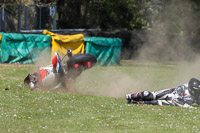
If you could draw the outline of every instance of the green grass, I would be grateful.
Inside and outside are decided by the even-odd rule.
[[[66,93],[46,91],[29,91],[23,84],[23,80],[27,73],[32,72],[34,68],[32,65],[14,65],[0,64],[0,132],[10,132],[14,133],[31,132],[53,133],[76,132],[107,132],[111,133],[122,132],[146,132],[150,133],[161,132],[175,132],[179,133],[200,132],[200,112],[199,108],[195,109],[187,109],[178,107],[168,106],[135,105],[127,105],[124,95],[125,97],[126,92],[133,92],[141,89],[152,90],[157,90],[175,86],[185,82],[192,76],[195,77],[199,77],[199,72],[191,73],[182,77],[183,73],[180,71],[179,66],[173,63],[162,63],[156,64],[133,62],[131,63],[123,62],[122,66],[104,67],[96,67],[90,70],[83,72],[76,82],[76,84],[71,91],[71,93]],[[145,87],[143,88],[135,88],[137,87]],[[9,88],[9,90],[5,90],[5,88]],[[128,88],[133,85],[133,88]]]

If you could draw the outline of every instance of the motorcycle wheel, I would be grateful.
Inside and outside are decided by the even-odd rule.
[[[88,69],[92,67],[96,64],[97,60],[95,56],[91,54],[79,54],[72,56],[67,62],[68,69],[72,69],[77,68],[83,70],[84,70]]]

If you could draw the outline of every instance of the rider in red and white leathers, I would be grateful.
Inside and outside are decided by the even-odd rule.
[[[137,93],[130,94],[126,94],[127,103],[130,104],[142,104],[161,105],[171,105],[189,108],[193,108],[192,104],[195,103],[199,105],[200,105],[200,82],[198,79],[192,78],[188,83],[181,85],[175,88],[171,88],[159,91],[153,92],[146,91],[142,91]]]
[[[59,55],[56,51],[54,57],[52,61],[52,65],[45,67],[40,67],[38,73],[38,81],[40,85],[44,87],[48,86],[52,84],[56,84],[54,83],[58,81],[55,81],[56,77],[57,75],[57,77],[62,75],[63,74],[63,70],[61,64],[61,60]]]
[[[29,87],[31,90],[37,88],[39,89],[41,87],[47,87],[51,86],[56,87],[59,83],[58,81],[60,76],[61,78],[63,74],[63,70],[61,64],[61,60],[59,54],[56,52],[54,57],[52,61],[52,65],[50,65],[46,67],[40,67],[37,72],[33,74],[29,74],[25,80],[25,82]]]

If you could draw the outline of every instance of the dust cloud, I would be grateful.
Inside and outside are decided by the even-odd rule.
[[[150,80],[145,78],[143,78],[140,76],[136,78],[133,77],[131,73],[130,74],[130,75],[126,73],[119,67],[107,66],[109,67],[105,67],[103,71],[102,68],[103,67],[91,68],[94,70],[88,70],[82,73],[80,77],[77,80],[75,84],[76,87],[72,89],[72,93],[77,92],[81,94],[88,94],[98,96],[117,97],[125,97],[125,94],[129,93],[133,93],[133,89],[136,92],[142,90],[144,89],[142,88],[148,88],[148,87]],[[99,72],[95,73],[96,70],[102,72]],[[131,67],[128,69],[132,69]]]
[[[152,29],[146,34],[146,40],[144,45],[140,48],[138,52],[138,57],[135,59],[139,62],[150,62],[157,63],[170,62],[174,63],[179,74],[171,78],[175,81],[174,84],[178,85],[188,82],[190,78],[195,77],[200,79],[200,74],[199,70],[200,66],[200,57],[196,48],[199,44],[197,36],[199,27],[199,18],[196,18],[194,7],[196,6],[188,1],[171,1],[171,2],[164,6],[164,9],[160,13],[159,19],[154,21]],[[95,75],[101,79],[102,83],[97,85],[96,91],[86,91],[80,90],[79,92],[83,93],[96,95],[116,97],[120,97],[125,96],[126,93],[130,93],[140,91],[144,88],[148,88],[152,83],[152,79],[142,78],[138,78],[136,79],[122,72],[114,72],[108,68],[107,72],[102,75]],[[80,82],[89,82],[88,80],[84,79]]]
[[[153,63],[162,62],[174,62],[178,69],[178,75],[172,79],[181,84],[187,82],[190,78],[195,77],[200,78],[200,70],[199,72],[200,64],[200,57],[196,48],[200,42],[196,41],[197,29],[199,29],[199,19],[195,17],[195,13],[193,7],[195,7],[193,4],[185,1],[171,1],[169,4],[164,6],[164,10],[160,11],[159,19],[154,21],[152,29],[147,33],[146,38],[145,44],[140,48],[138,52],[138,57],[135,59],[139,62],[155,62]],[[116,71],[116,67],[107,67],[106,71],[100,74],[96,73],[92,71],[93,74],[87,74],[92,72],[87,70],[87,71],[81,74],[76,83],[72,85],[70,91],[71,93],[88,94],[101,96],[118,97],[124,97],[126,93],[130,93],[144,90],[143,88],[148,88],[152,83],[152,79],[143,77],[137,78],[133,78],[130,74],[126,74],[121,71]],[[39,66],[41,63],[46,63],[46,57],[44,61],[39,61]],[[142,71],[138,74],[144,75]],[[96,82],[99,78],[101,82]],[[90,76],[94,75],[95,77]]]
[[[154,21],[152,30],[147,33],[147,40],[143,47],[139,50],[139,53],[138,60],[163,61],[189,61],[196,57],[196,55],[191,44],[194,37],[199,27],[199,23],[198,25],[199,20],[194,20],[196,19],[193,14],[194,14],[192,9],[193,5],[191,3],[184,1],[170,1],[172,2],[168,4],[170,5],[165,5],[163,11],[161,11],[159,19]]]
[[[198,50],[197,50],[200,43],[198,35],[198,31],[200,27],[199,25],[200,19],[197,14],[196,7],[191,1],[187,0],[180,1],[176,0],[172,1],[167,5],[164,6],[164,10],[161,11],[160,15],[160,19],[154,21],[153,24],[152,30],[147,33],[147,40],[143,47],[138,51],[139,55],[136,59],[141,61],[160,62],[170,62],[168,61],[174,62],[177,64],[179,71],[179,75],[177,75],[177,80],[185,82],[188,82],[189,79],[193,77],[200,78],[199,72],[200,64],[200,55]]]
[[[45,67],[51,64],[51,52],[49,48],[48,50],[47,50],[44,52],[42,52],[38,54],[39,56],[38,55],[37,60],[35,64],[34,63],[36,71],[39,67]]]

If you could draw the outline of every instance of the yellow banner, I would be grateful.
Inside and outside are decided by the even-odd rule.
[[[55,52],[58,52],[61,57],[66,54],[67,49],[71,49],[72,50],[72,54],[74,55],[80,53],[84,53],[84,38],[83,34],[69,35],[59,35],[51,32],[47,30],[45,30],[44,29],[43,34],[48,35],[50,35],[52,40],[52,50],[51,57],[53,58]]]

